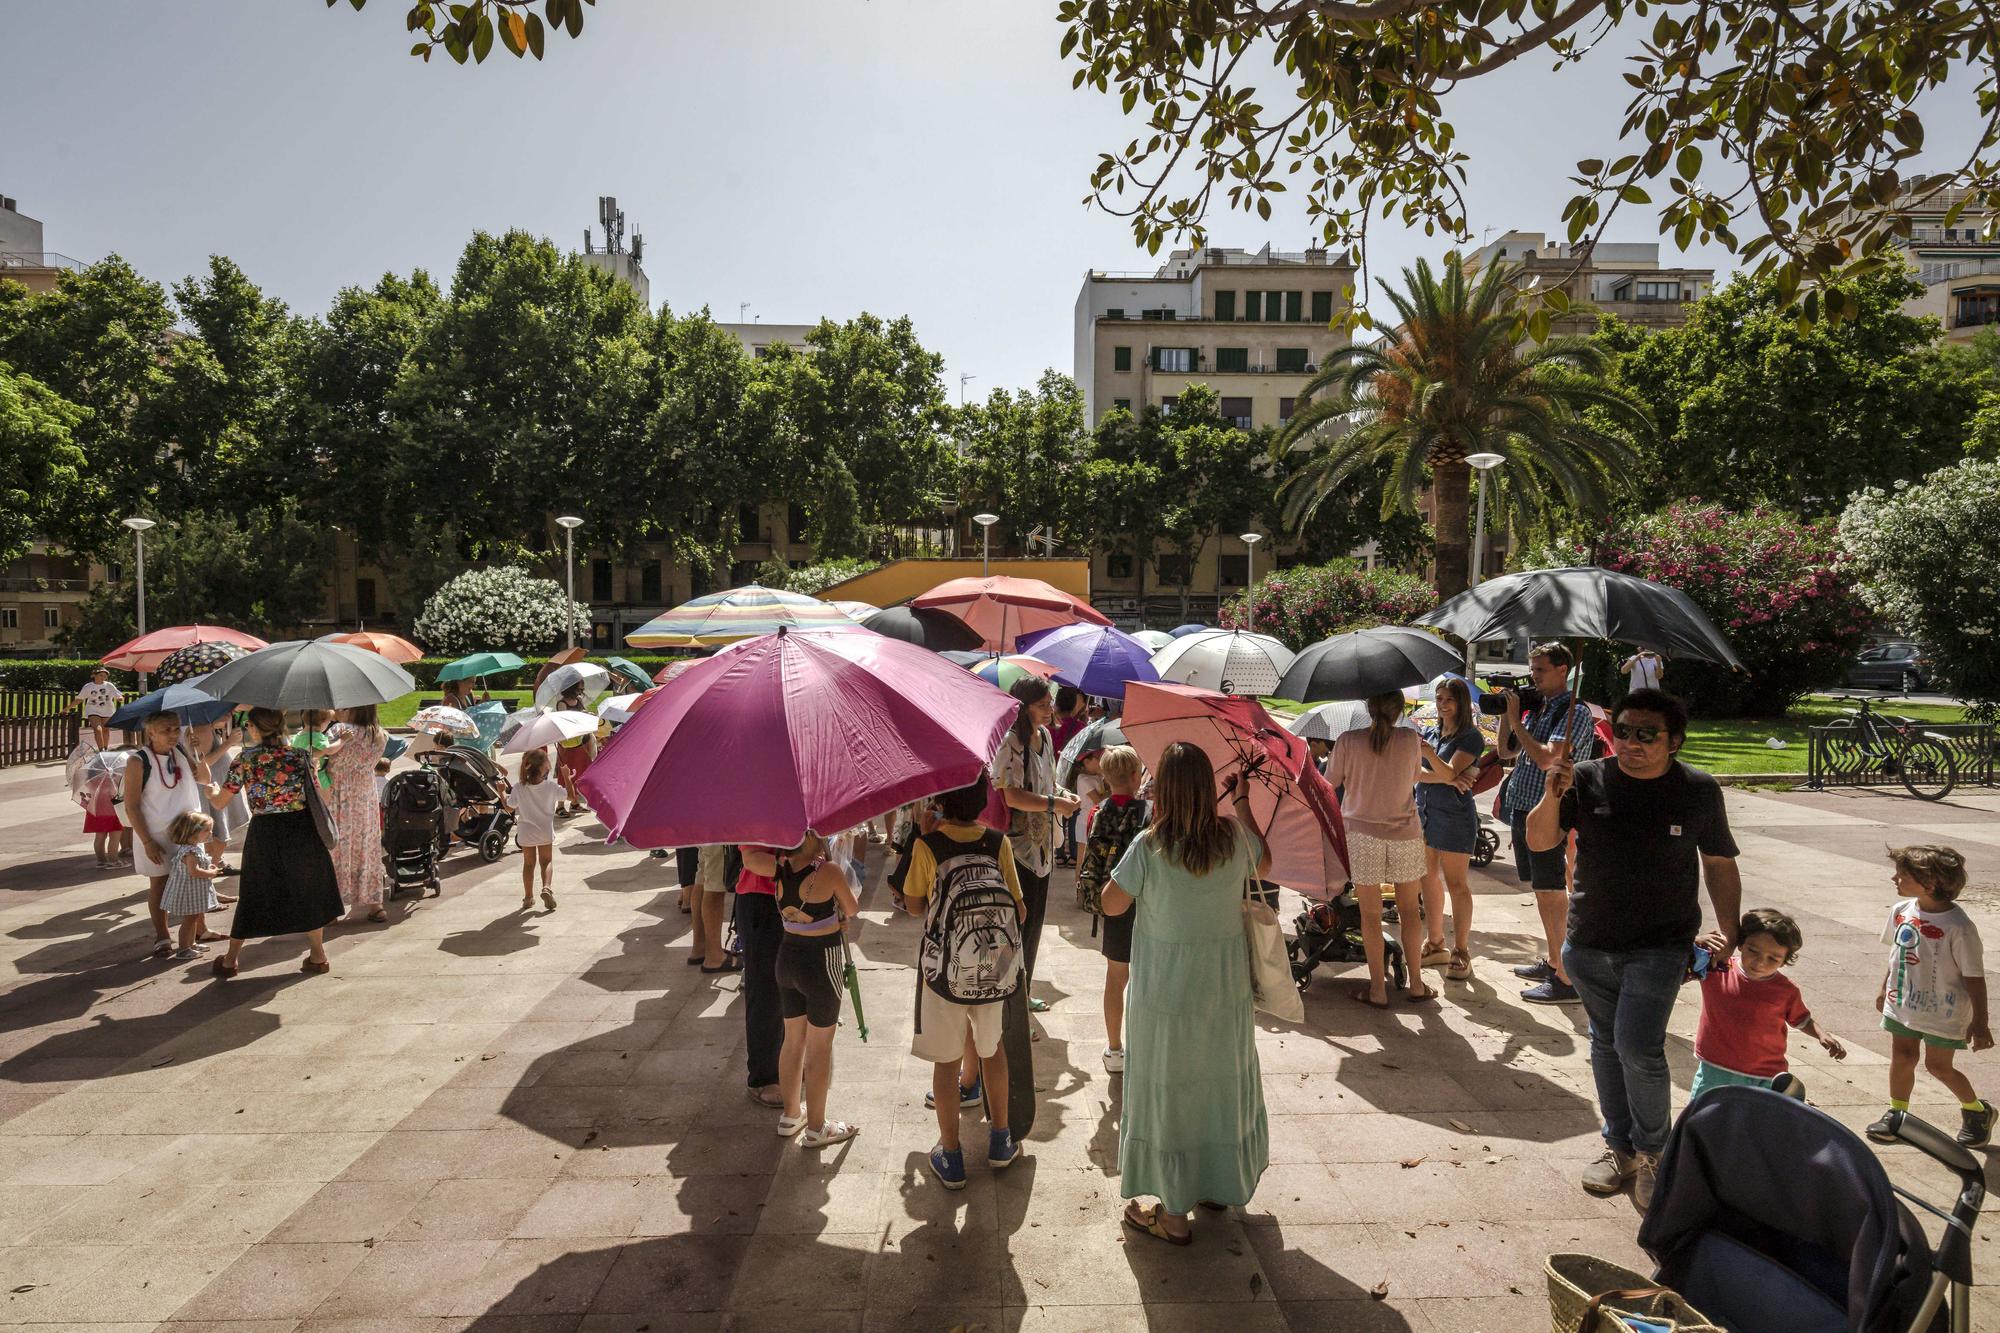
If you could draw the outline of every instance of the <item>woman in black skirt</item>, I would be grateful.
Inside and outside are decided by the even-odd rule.
[[[240,790],[247,796],[252,816],[241,858],[239,895],[226,954],[211,965],[215,977],[226,979],[237,975],[239,955],[246,939],[305,933],[309,951],[301,970],[321,974],[331,969],[322,942],[323,928],[339,918],[343,910],[332,861],[308,807],[307,785],[316,781],[316,760],[307,750],[286,745],[283,712],[259,707],[248,712],[251,743],[241,749],[221,783],[209,786],[209,803],[220,809]]]

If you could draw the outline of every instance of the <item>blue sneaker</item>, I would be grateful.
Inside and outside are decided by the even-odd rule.
[[[1574,987],[1552,976],[1540,984],[1522,991],[1521,998],[1529,1003],[1542,1004],[1559,1004],[1580,1003],[1580,996]]]
[[[983,1076],[970,1086],[959,1084],[961,1112],[971,1108],[984,1110]],[[926,1109],[935,1109],[936,1103],[935,1093],[927,1091],[924,1096],[924,1105]]]
[[[989,1149],[988,1162],[990,1167],[996,1170],[1003,1169],[1011,1165],[1021,1153],[1020,1145],[1013,1139],[1010,1128],[995,1128],[989,1131]]]
[[[943,1186],[950,1190],[963,1190],[967,1180],[962,1150],[946,1150],[941,1143],[934,1146],[928,1157],[930,1168]]]

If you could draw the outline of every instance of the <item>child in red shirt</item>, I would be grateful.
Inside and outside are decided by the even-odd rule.
[[[1845,1059],[1844,1046],[1817,1026],[1797,986],[1781,970],[1795,959],[1803,945],[1801,929],[1791,917],[1768,908],[1748,912],[1741,920],[1735,958],[1712,968],[1701,978],[1702,1006],[1695,1043],[1698,1064],[1690,1095],[1691,1101],[1714,1087],[1737,1084],[1773,1087],[1800,1096],[1798,1081],[1787,1072],[1787,1038],[1793,1027],[1818,1040],[1835,1060]]]

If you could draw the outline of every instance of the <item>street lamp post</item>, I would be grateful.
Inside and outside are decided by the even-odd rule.
[[[990,574],[990,528],[999,521],[998,516],[991,513],[982,512],[974,515],[972,520],[982,528],[982,575]]]
[[[135,534],[135,566],[137,633],[142,637],[147,631],[145,594],[144,533],[157,525],[155,521],[144,517],[127,517],[122,523]],[[138,674],[139,693],[145,693],[146,677],[147,673],[142,670]]]
[[[566,603],[564,609],[566,649],[574,646],[574,530],[585,521],[578,516],[564,515],[557,517],[556,521],[565,531],[566,553]]]
[[[1247,569],[1246,574],[1246,628],[1254,631],[1254,546],[1263,539],[1263,535],[1255,532],[1240,533],[1240,539],[1246,546]]]
[[[1468,455],[1465,461],[1478,472],[1478,486],[1475,523],[1475,537],[1470,584],[1476,587],[1482,579],[1486,540],[1485,530],[1488,474],[1506,460],[1497,453],[1481,452]],[[1468,677],[1474,672],[1474,645],[1467,641],[1465,665]]]

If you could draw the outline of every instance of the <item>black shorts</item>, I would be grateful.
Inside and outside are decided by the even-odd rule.
[[[1513,850],[1518,880],[1529,884],[1536,892],[1561,892],[1567,888],[1567,836],[1551,850],[1537,852],[1529,848],[1526,831],[1527,811],[1513,811],[1510,816]]]
[[[1135,903],[1122,914],[1102,916],[1102,954],[1108,962],[1130,963],[1134,921],[1137,909]]]
[[[775,964],[781,1013],[786,1020],[804,1017],[810,1026],[824,1028],[836,1026],[842,1007],[843,962],[838,932],[823,936],[801,936],[787,932],[780,944]]]

